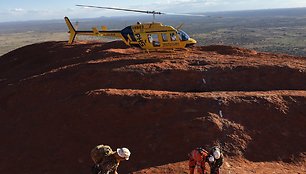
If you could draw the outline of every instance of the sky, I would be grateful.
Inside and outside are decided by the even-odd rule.
[[[39,20],[61,19],[65,16],[72,18],[87,18],[105,16],[118,16],[133,15],[129,12],[123,12],[108,10],[85,8],[74,6],[78,4],[124,8],[138,9],[141,10],[158,11],[172,13],[200,13],[222,11],[250,10],[261,9],[287,8],[298,7],[306,7],[306,0],[141,0],[86,0],[79,0],[75,1],[67,0],[23,0],[0,0],[0,22],[16,21]]]

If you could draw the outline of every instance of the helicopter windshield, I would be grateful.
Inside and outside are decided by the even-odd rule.
[[[189,37],[187,33],[186,34],[183,30],[179,30],[178,33],[180,40],[184,41],[189,40],[190,37]]]

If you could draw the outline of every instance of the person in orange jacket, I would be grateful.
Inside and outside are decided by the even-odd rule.
[[[205,149],[201,148],[197,148],[193,150],[189,154],[189,168],[190,174],[195,174],[195,172],[196,170],[198,174],[207,174],[207,171],[205,167],[205,162],[207,162],[207,159],[208,153]]]

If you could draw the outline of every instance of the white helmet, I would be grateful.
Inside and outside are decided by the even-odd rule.
[[[221,150],[217,149],[213,152],[213,155],[215,159],[219,159],[221,155],[220,151]]]
[[[117,148],[117,154],[121,157],[126,159],[124,160],[129,160],[129,158],[131,154],[132,153],[128,150],[130,149],[124,148]]]
[[[209,156],[208,158],[209,162],[212,162],[210,163],[214,162],[214,157],[213,156]]]

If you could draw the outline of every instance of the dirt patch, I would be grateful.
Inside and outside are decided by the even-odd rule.
[[[142,50],[135,48],[131,48],[127,49],[109,49],[105,51],[109,52],[122,54],[129,55],[143,52]]]
[[[240,174],[244,174],[255,173],[260,174],[273,173],[277,174],[290,173],[297,173],[301,174],[306,172],[306,166],[304,165],[300,165],[290,164],[279,162],[251,162],[238,157],[239,158],[225,158],[225,162],[222,167],[221,169],[221,173]],[[189,173],[188,168],[188,161],[183,161],[185,162],[180,162],[158,166],[146,169],[139,171],[133,173],[138,174],[152,174],[156,173],[165,174],[173,174],[182,173],[187,174]],[[209,169],[208,165],[206,169]]]
[[[201,47],[201,50],[204,51],[211,51],[219,53],[217,54],[227,55],[244,56],[250,56],[255,55],[258,53],[254,50],[251,50],[243,48],[236,47],[232,46],[216,45],[211,45],[209,46],[205,46]]]

